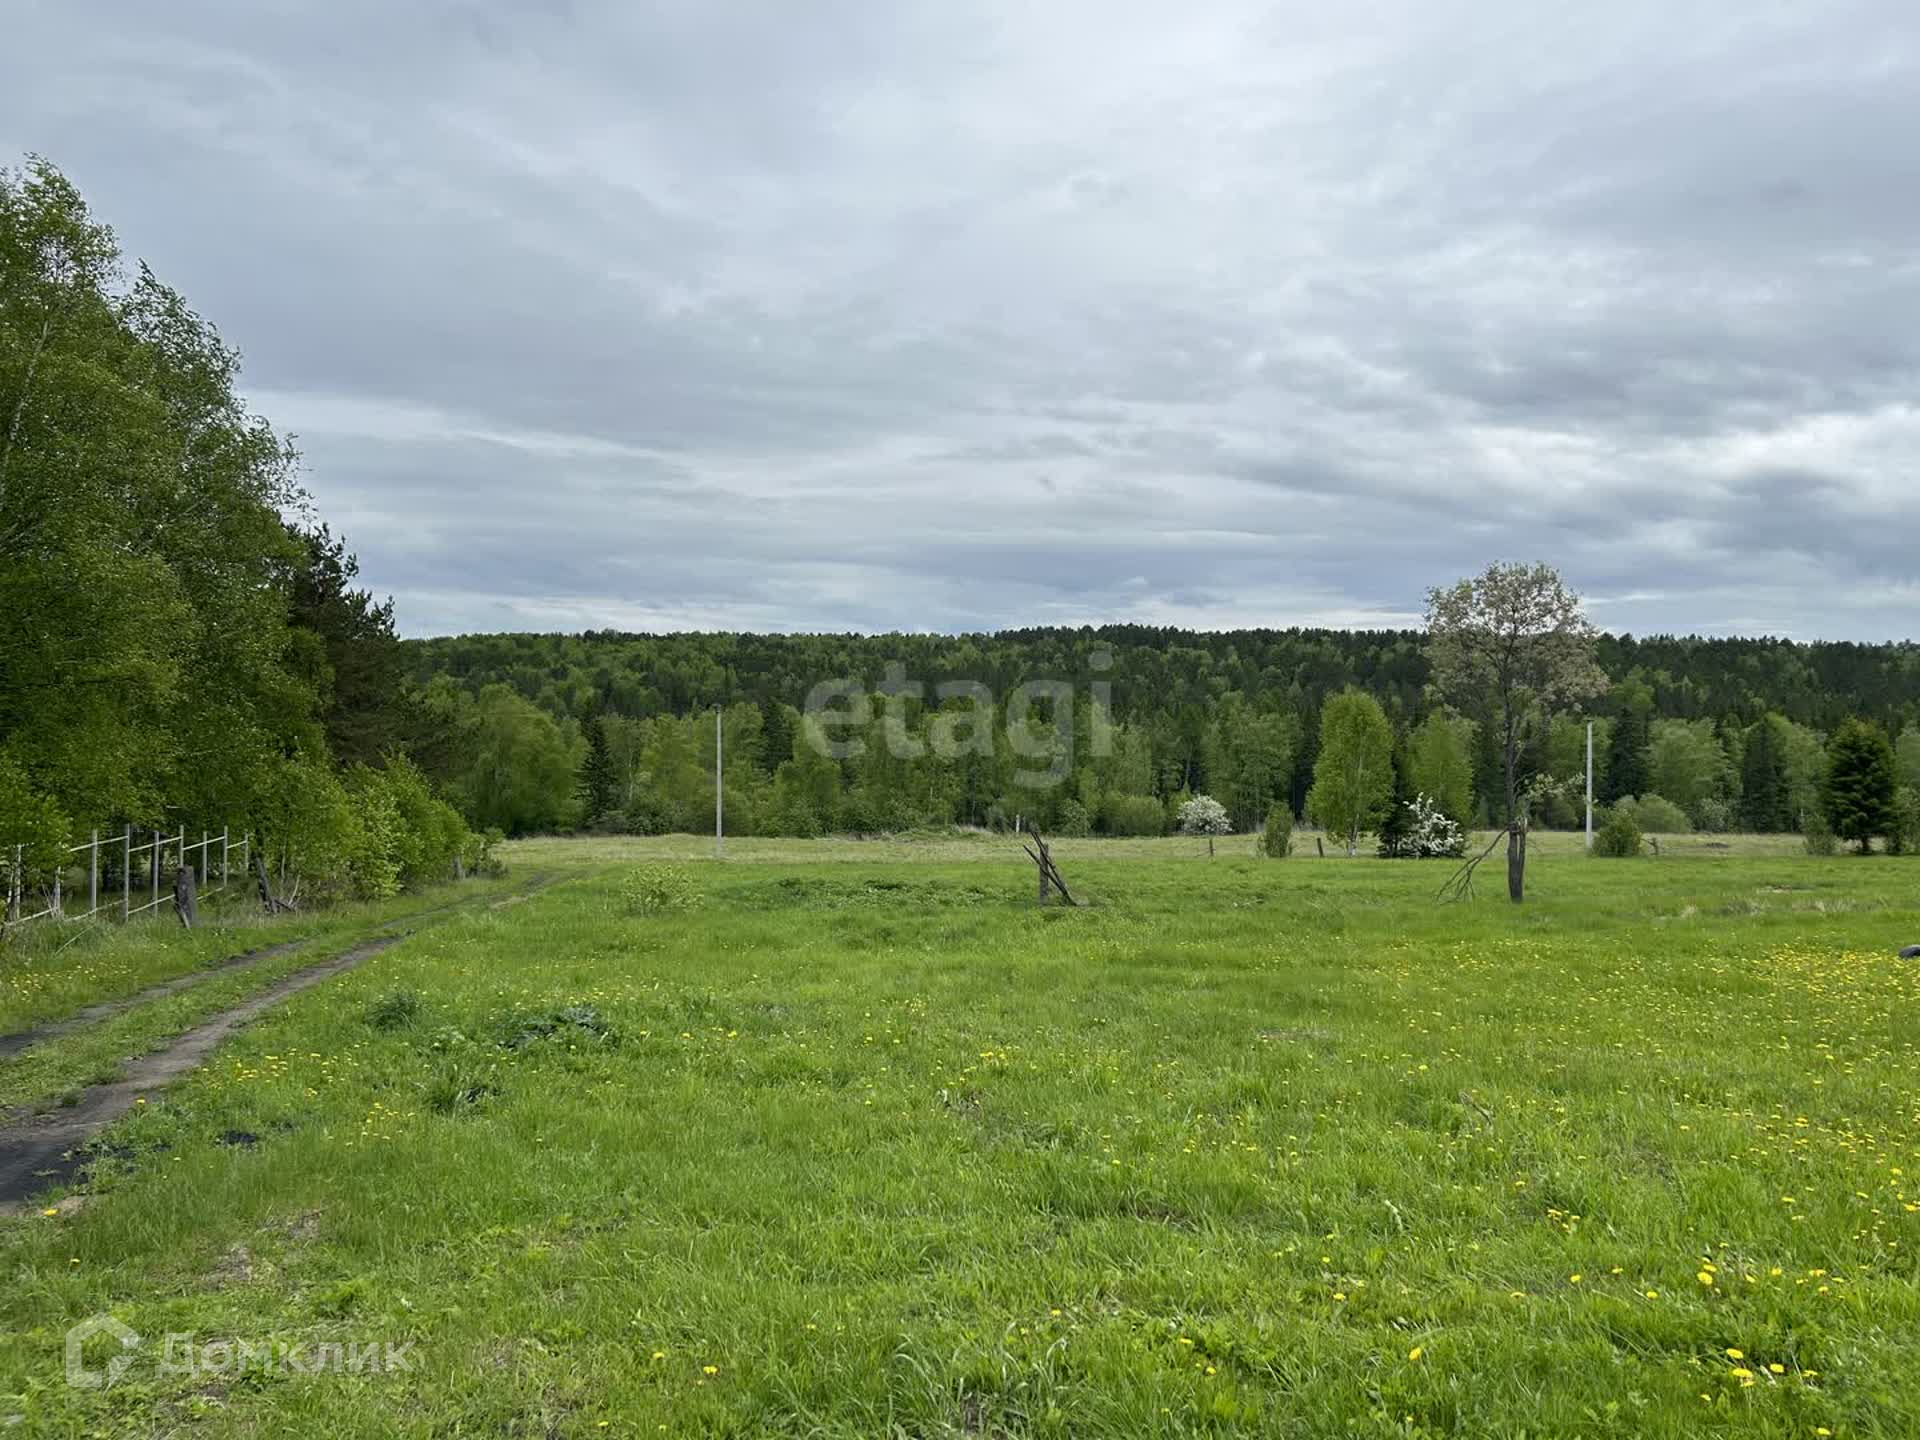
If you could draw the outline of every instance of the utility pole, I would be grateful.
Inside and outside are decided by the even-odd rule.
[[[716,753],[715,776],[715,859],[723,858],[724,848],[723,817],[723,731],[722,727],[723,711],[716,705],[715,714],[715,731]]]
[[[1585,845],[1588,852],[1592,851],[1594,840],[1593,827],[1593,723],[1590,719],[1587,726],[1586,745],[1586,828]]]

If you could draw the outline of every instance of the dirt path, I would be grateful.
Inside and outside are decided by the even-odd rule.
[[[118,1080],[84,1089],[77,1104],[0,1129],[0,1206],[18,1203],[73,1174],[83,1162],[73,1153],[99,1130],[134,1107],[135,1102],[203,1063],[212,1050],[232,1033],[288,997],[322,982],[397,944],[405,935],[391,934],[366,941],[337,956],[289,976],[236,1007],[180,1035],[164,1048],[130,1062]]]
[[[204,968],[194,970],[126,996],[95,1003],[61,1019],[0,1037],[0,1059],[5,1059],[33,1047],[197,985],[215,977],[289,953],[310,942],[311,937],[302,937],[235,955]],[[386,924],[403,924],[480,903],[472,898],[464,898],[391,917]],[[496,909],[528,899],[556,879],[548,874],[536,874],[527,888],[487,903],[489,909]]]
[[[238,954],[214,964],[153,985],[131,995],[91,1005],[63,1019],[0,1037],[0,1060],[32,1047],[197,985],[218,975],[249,966],[289,953],[307,943],[305,937]]]
[[[72,1176],[85,1162],[77,1152],[96,1133],[173,1080],[202,1064],[216,1047],[238,1029],[288,997],[331,978],[386,950],[413,932],[409,930],[369,938],[338,955],[287,976],[238,1005],[181,1034],[156,1051],[129,1061],[119,1079],[84,1089],[75,1105],[0,1125],[0,1215],[21,1210],[23,1201]],[[120,1001],[103,1004],[37,1032],[25,1032],[42,1039],[77,1028],[86,1018],[99,1019],[217,972],[290,950],[306,941],[297,939],[266,951],[255,952]],[[490,910],[522,901],[558,882],[559,876],[539,875],[522,891],[485,902]],[[388,923],[408,923],[480,902],[465,899],[398,917]]]

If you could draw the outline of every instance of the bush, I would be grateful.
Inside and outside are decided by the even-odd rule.
[[[1106,797],[1102,807],[1102,823],[1107,834],[1117,836],[1157,836],[1165,832],[1166,820],[1165,813],[1160,803],[1151,797],[1119,794],[1111,794]]]
[[[1594,837],[1594,854],[1601,857],[1624,858],[1641,855],[1643,848],[1642,832],[1631,810],[1622,805],[1616,805],[1609,810]]]
[[[1886,839],[1889,854],[1905,854],[1920,850],[1920,793],[1911,787],[1901,786],[1896,791],[1892,807],[1890,827]]]
[[[627,913],[641,915],[657,915],[688,910],[699,906],[703,896],[691,873],[681,866],[654,864],[639,867],[624,880],[621,889],[622,900]]]
[[[1809,812],[1804,822],[1803,841],[1807,854],[1814,856],[1833,856],[1837,851],[1837,838],[1824,813],[1817,809]]]
[[[1269,858],[1279,859],[1289,857],[1291,853],[1294,818],[1289,806],[1284,805],[1272,807],[1267,816],[1258,843],[1258,851]]]
[[[1700,831],[1712,834],[1723,834],[1733,830],[1736,816],[1735,807],[1731,801],[1718,797],[1709,797],[1697,802],[1694,818]]]
[[[1066,837],[1083,837],[1091,834],[1091,817],[1085,805],[1078,801],[1069,799],[1061,805],[1054,827],[1054,833]]]
[[[461,850],[462,863],[469,876],[497,876],[506,873],[506,866],[494,851],[505,839],[504,833],[497,827],[490,827],[480,832],[468,831]]]
[[[1656,794],[1650,794],[1637,799],[1630,796],[1621,800],[1616,808],[1626,808],[1642,833],[1663,834],[1683,834],[1692,832],[1693,826],[1685,812],[1677,805]]]

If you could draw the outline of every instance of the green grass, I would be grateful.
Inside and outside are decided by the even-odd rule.
[[[199,925],[189,932],[178,925],[170,911],[124,924],[109,918],[67,922],[35,921],[9,931],[0,943],[0,1037],[61,1020],[86,1006],[125,998],[148,987],[216,965],[239,954],[306,937],[323,940],[361,933],[380,923],[456,901],[506,893],[517,882],[493,876],[376,902],[348,904],[321,910],[266,916],[248,891],[237,888],[224,896],[203,898]]]
[[[580,879],[520,905],[458,913],[241,1032],[207,1068],[110,1132],[115,1160],[79,1213],[0,1224],[0,1414],[26,1434],[709,1435],[1896,1436],[1920,1433],[1920,1228],[1918,973],[1892,953],[1920,935],[1919,861],[1752,855],[1604,862],[1550,849],[1532,869],[1533,899],[1433,906],[1445,866],[1195,857],[1194,842],[1060,842],[1061,868],[1091,906],[1038,912],[1004,841],[823,843],[689,867],[706,895],[698,909],[637,917],[622,902],[623,861],[699,849],[689,839],[523,845],[520,864],[580,862]],[[167,1376],[148,1353],[168,1331],[273,1342],[411,1341],[416,1368],[398,1375]],[[102,1309],[154,1338],[112,1390],[70,1390],[61,1379],[62,1332]]]

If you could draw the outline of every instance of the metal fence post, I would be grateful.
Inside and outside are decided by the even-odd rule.
[[[89,918],[98,910],[99,848],[99,833],[96,827],[90,833],[89,864]]]
[[[5,917],[9,922],[18,918],[19,908],[20,875],[22,866],[23,846],[18,844],[14,847],[12,861],[7,875],[5,910]]]
[[[229,882],[229,828],[224,828],[221,836],[222,850],[222,890],[225,890]]]
[[[122,871],[123,891],[122,912],[123,923],[130,919],[131,851],[131,822],[126,822],[123,838],[123,862]]]
[[[51,897],[52,903],[51,908],[54,919],[64,918],[62,899],[62,882],[64,862],[64,854],[60,854],[53,873],[52,893]]]
[[[200,846],[201,852],[199,872],[199,878],[200,888],[205,889],[208,876],[208,832],[203,828]]]
[[[152,842],[150,857],[151,900],[153,908],[157,908],[159,895],[160,850],[161,838],[157,828],[152,833]]]

